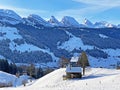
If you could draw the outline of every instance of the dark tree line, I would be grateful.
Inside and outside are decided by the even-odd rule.
[[[10,68],[9,69],[10,66],[7,60],[2,60],[4,59],[0,60],[0,70],[8,73],[11,71],[9,70]]]
[[[36,79],[41,77],[46,74],[46,71],[48,70],[44,71],[43,70],[41,67],[37,67],[37,69],[34,64],[26,65],[17,66],[15,63],[8,63],[8,61],[3,59],[0,59],[0,71],[2,71],[12,74],[16,75],[21,74],[21,75],[25,73],[28,75],[29,75],[34,78],[36,78]]]
[[[15,74],[17,73],[21,70],[23,69],[21,68],[15,65],[17,64],[13,63],[8,63],[8,61],[3,59],[0,59],[0,70],[8,73],[16,75]]]

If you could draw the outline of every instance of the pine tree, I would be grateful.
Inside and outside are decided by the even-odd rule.
[[[9,71],[10,73],[15,75],[17,72],[17,67],[15,63],[10,63]]]
[[[0,70],[3,71],[4,71],[4,60],[2,58],[0,61]]]
[[[36,73],[35,74],[35,78],[37,79],[43,76],[43,71],[41,67],[35,69]]]
[[[12,65],[14,64],[10,63],[9,66],[9,73],[12,74],[12,69],[13,71]]]
[[[28,74],[32,77],[35,77],[35,68],[34,64],[30,64],[30,65],[27,70]]]
[[[78,60],[78,64],[83,68],[83,75],[85,75],[85,70],[86,66],[89,66],[89,62],[87,56],[85,52],[82,52],[81,55]]]
[[[4,71],[8,73],[9,73],[9,64],[7,60],[4,60],[4,64],[5,70]]]
[[[0,70],[5,72],[9,73],[9,64],[7,60],[1,59],[0,60]]]

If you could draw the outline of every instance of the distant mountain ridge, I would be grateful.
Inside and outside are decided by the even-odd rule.
[[[90,28],[116,28],[118,27],[119,29],[119,25],[115,25],[107,22],[106,21],[96,22],[93,24],[92,22],[85,18],[84,22],[82,24],[78,23],[78,21],[72,17],[68,16],[64,16],[61,21],[59,21],[53,16],[51,16],[50,20],[47,21],[42,18],[38,15],[32,14],[30,15],[26,18],[22,18],[16,13],[14,11],[5,9],[4,11],[4,9],[0,9],[0,16],[1,20],[0,21],[5,23],[14,24],[23,23],[27,22],[29,24],[37,25],[41,25],[49,27],[57,27],[55,26],[60,27],[58,26],[65,27],[74,27],[83,28],[81,27]]]

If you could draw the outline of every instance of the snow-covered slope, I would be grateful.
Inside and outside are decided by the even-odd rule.
[[[11,40],[9,41],[13,41],[15,39],[22,39],[22,38],[21,34],[20,36],[18,30],[16,28],[8,27],[0,26],[0,33],[3,35],[0,36],[0,40],[9,39]]]
[[[64,49],[70,52],[71,51],[75,50],[73,49],[80,50],[81,49],[85,51],[85,50],[89,49],[93,49],[95,47],[88,45],[84,45],[81,39],[82,38],[79,38],[75,36],[71,33],[67,31],[65,31],[68,36],[69,34],[70,39],[69,37],[69,40],[63,43],[61,43],[63,44],[57,47],[63,49]]]
[[[5,57],[1,55],[0,54],[0,59],[5,59]]]
[[[4,35],[0,36],[0,40],[10,39],[8,40],[10,40],[9,47],[12,51],[16,50],[21,52],[30,51],[35,51],[39,50],[39,48],[33,45],[28,44],[23,40],[23,43],[19,45],[17,43],[16,44],[14,40],[19,39],[17,40],[22,40],[23,38],[22,37],[19,33],[19,32],[16,28],[6,27],[0,27],[0,33]]]
[[[14,83],[14,86],[17,87],[17,86],[21,86],[23,81],[27,81],[25,82],[28,83],[28,81],[30,77],[31,76],[25,75],[21,75],[19,78],[18,77]]]
[[[108,36],[101,34],[99,34],[100,37],[104,39],[106,38],[110,38]]]
[[[9,84],[14,84],[15,81],[17,77],[13,75],[0,71],[0,83]]]
[[[27,80],[26,81],[27,84],[29,77],[28,75],[21,75],[19,78],[14,75],[1,71],[0,72],[0,84],[2,84],[10,86],[11,84],[12,87],[21,86],[23,81]]]
[[[50,20],[48,21],[51,25],[56,26],[63,26],[63,24],[58,21],[54,16],[51,16]]]
[[[120,71],[119,70],[111,69],[95,68],[90,68],[86,70],[86,75],[81,79],[75,79],[67,80],[63,80],[62,76],[65,75],[65,69],[60,69],[56,70],[49,74],[41,78],[32,85],[27,87],[9,88],[5,88],[4,90],[119,90],[120,88],[119,86],[120,82],[119,83],[120,77],[119,79],[120,75]],[[4,89],[0,89],[1,90],[2,90]]]
[[[15,51],[21,52],[20,53],[28,51],[27,52],[41,51],[41,52],[49,54],[52,58],[52,60],[58,60],[58,57],[55,56],[53,52],[51,52],[49,48],[45,49],[39,48],[39,47],[32,44],[27,43],[24,39],[20,34],[18,29],[16,28],[11,27],[7,27],[1,26],[0,29],[0,35],[1,33],[0,37],[0,41],[8,40],[7,44],[8,44],[9,49],[14,52]],[[55,66],[54,63],[53,64],[52,62],[53,66]],[[1,58],[3,58],[3,56],[0,57]]]
[[[109,89],[110,90],[119,90],[120,88],[119,89],[119,84],[116,83],[120,83],[118,78],[120,76],[120,72],[116,70],[103,69],[99,68],[93,68],[88,70],[87,70],[86,74],[87,75],[82,78],[83,79],[78,79],[68,80],[64,81],[62,78],[63,75],[65,75],[65,69],[60,69],[55,71],[44,77],[40,79],[34,84],[33,84],[32,88],[38,88],[38,87],[44,90],[44,89],[47,90],[47,89],[50,90],[80,90],[78,89],[85,90],[101,90],[101,88],[105,90]],[[47,81],[49,78],[49,76],[51,80]],[[117,78],[118,80],[116,80]]]
[[[22,19],[22,18],[13,11],[11,10],[4,9],[0,9],[0,22],[11,24],[14,24],[12,25],[17,24],[24,21]]]
[[[27,19],[34,25],[36,24],[45,26],[49,26],[50,27],[52,25],[39,16],[34,14],[30,14],[32,15],[29,15]]]
[[[72,17],[68,16],[64,16],[61,21],[62,24],[66,27],[79,27],[81,25]]]

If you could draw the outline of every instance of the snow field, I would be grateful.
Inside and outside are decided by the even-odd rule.
[[[81,78],[83,79],[77,79],[63,80],[62,76],[65,75],[65,69],[64,68],[56,70],[49,74],[37,80],[33,85],[25,87],[12,88],[8,88],[0,89],[1,90],[120,90],[120,77],[119,79],[120,75],[120,71],[118,70],[112,69],[96,68],[90,68],[86,70],[86,75]]]
[[[64,49],[70,52],[74,50],[75,49],[79,50],[81,47],[82,50],[93,49],[94,47],[93,46],[85,45],[83,43],[81,39],[75,36],[71,33],[67,31],[65,31],[67,35],[71,36],[71,38],[67,41],[63,43],[61,44],[63,45],[58,46],[58,50],[59,48]]]

